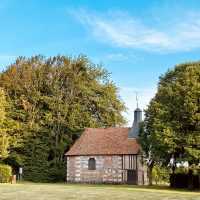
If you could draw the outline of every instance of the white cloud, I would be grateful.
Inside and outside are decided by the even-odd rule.
[[[120,12],[116,12],[104,13],[104,15],[90,12],[84,9],[75,12],[71,11],[70,13],[80,22],[87,28],[89,33],[92,33],[93,36],[99,40],[106,42],[118,47],[128,48],[141,49],[148,51],[168,52],[187,51],[195,49],[200,48],[200,13],[195,13],[189,12],[179,20],[180,19],[173,19],[174,16],[165,23],[163,20],[162,24],[162,30],[160,24],[155,24],[150,26],[146,24],[144,20],[142,19],[139,20],[131,16],[126,13]]]
[[[134,110],[135,110],[137,106],[136,97],[136,92],[138,93],[139,105],[139,106],[142,110],[146,109],[150,101],[154,96],[156,92],[156,89],[154,88],[146,89],[123,87],[121,87],[119,93],[123,101],[124,101],[127,108],[127,113],[124,113],[124,115],[128,122],[128,125],[131,126],[134,119]]]
[[[123,61],[128,60],[129,57],[127,55],[120,53],[112,53],[105,55],[104,59],[108,60],[109,61]]]

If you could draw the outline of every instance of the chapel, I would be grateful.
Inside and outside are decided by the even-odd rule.
[[[138,141],[139,127],[142,120],[142,110],[138,108],[134,111],[134,121],[132,127],[121,127],[99,128],[86,128],[81,136],[74,144],[69,151],[65,154],[67,162],[66,182],[89,183],[103,183],[126,184],[143,185],[147,184],[147,168],[145,165],[144,159],[141,147]]]

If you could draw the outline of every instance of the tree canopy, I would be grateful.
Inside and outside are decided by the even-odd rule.
[[[142,145],[151,159],[164,163],[169,163],[170,158],[174,157],[178,161],[189,161],[190,164],[198,164],[200,161],[200,62],[195,62],[193,63],[189,63],[177,65],[174,69],[168,70],[160,79],[158,86],[158,90],[155,96],[151,101],[146,112],[146,116],[139,140],[143,140]]]
[[[6,120],[6,108],[7,104],[5,94],[2,88],[0,88],[0,159],[2,159],[8,156],[8,147],[9,145],[7,131],[7,127],[5,126]]]
[[[17,144],[11,148],[10,153],[11,160],[18,161],[20,165],[24,166],[24,175],[27,180],[49,180],[59,177],[63,177],[64,170],[63,159],[64,153],[80,135],[82,131],[85,127],[106,127],[123,125],[125,121],[121,113],[126,109],[119,97],[117,88],[111,80],[108,72],[100,66],[91,63],[87,57],[81,56],[74,58],[63,56],[58,56],[47,58],[39,56],[29,58],[21,57],[17,59],[15,63],[9,66],[0,76],[0,85],[8,96],[10,100],[11,108],[10,117],[20,125],[14,130],[17,140]]]

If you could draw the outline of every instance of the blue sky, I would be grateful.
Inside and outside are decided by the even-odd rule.
[[[81,54],[86,54],[94,63],[102,63],[112,74],[112,78],[120,89],[120,96],[125,102],[129,110],[125,115],[131,124],[133,117],[133,111],[136,105],[135,98],[135,91],[139,92],[140,107],[145,108],[151,97],[155,94],[158,77],[168,69],[179,63],[200,60],[200,2],[197,0],[139,0],[58,0],[0,0],[0,70],[2,70],[18,56],[29,56],[39,54],[47,56],[61,54],[75,56]]]

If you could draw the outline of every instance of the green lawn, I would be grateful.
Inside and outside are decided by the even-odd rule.
[[[116,200],[190,200],[200,200],[200,193],[198,192],[177,191],[175,190],[150,188],[126,186],[114,186],[96,185],[98,186],[92,185],[82,185],[48,184],[41,184],[26,183],[22,184],[0,184],[0,200],[70,200]]]

